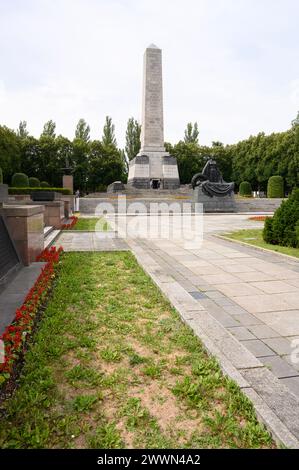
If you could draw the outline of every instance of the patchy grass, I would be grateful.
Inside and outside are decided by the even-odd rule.
[[[109,229],[109,225],[107,221],[105,219],[101,217],[102,218],[79,218],[72,230],[89,231],[108,231]]]
[[[263,240],[262,233],[263,229],[245,229],[234,232],[225,234],[223,235],[228,238],[233,240],[237,240],[259,247],[265,248],[273,251],[292,256],[299,257],[299,248],[286,247],[277,245],[274,245],[267,243]]]
[[[223,376],[216,360],[208,356],[199,340],[188,327],[181,322],[177,313],[139,266],[131,253],[66,253],[62,259],[61,273],[31,348],[27,354],[24,369],[14,396],[5,402],[0,425],[0,448],[164,448],[231,447],[235,448],[276,447],[268,433],[257,421],[252,405],[233,381]]]

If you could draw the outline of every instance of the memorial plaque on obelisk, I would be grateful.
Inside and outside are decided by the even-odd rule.
[[[165,150],[164,143],[163,101],[162,70],[162,51],[154,45],[150,45],[146,50],[144,54],[143,85],[142,107],[141,140],[141,148],[139,153],[130,163],[129,169],[128,184],[134,187],[144,189],[177,189],[180,184],[176,159],[168,154]]]

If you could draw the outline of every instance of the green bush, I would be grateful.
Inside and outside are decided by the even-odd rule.
[[[49,188],[50,186],[48,182],[44,181],[43,180],[40,184],[40,187],[45,188]]]
[[[29,186],[34,188],[39,187],[40,187],[40,180],[38,178],[34,177],[29,177]]]
[[[239,188],[239,192],[240,196],[247,197],[251,197],[252,195],[252,188],[250,182],[246,181],[242,181],[244,182],[241,182]]]
[[[29,185],[29,180],[27,175],[23,173],[15,173],[12,177],[11,187],[28,187]]]
[[[276,210],[272,219],[266,219],[263,232],[263,238],[265,242],[277,245],[295,247],[299,247],[299,189],[294,189],[292,193],[287,200],[283,201],[280,207]]]
[[[273,219],[271,218],[266,218],[265,220],[263,232],[263,238],[265,242],[270,244],[274,244],[273,238],[272,223]]]
[[[0,170],[0,184],[3,184],[3,173],[1,167]]]
[[[269,178],[267,188],[267,197],[270,198],[283,198],[284,196],[284,182],[283,177],[276,175],[278,176],[273,176]]]
[[[101,184],[97,186],[96,191],[97,192],[106,192],[107,190],[107,185]]]
[[[69,188],[61,188],[49,187],[45,188],[39,187],[34,188],[32,187],[24,187],[20,188],[16,187],[9,187],[8,191],[10,195],[29,195],[34,191],[44,191],[44,190],[58,192],[64,195],[68,195],[72,194]]]

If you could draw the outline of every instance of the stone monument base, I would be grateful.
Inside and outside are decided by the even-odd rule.
[[[69,189],[71,193],[72,195],[74,191],[73,186],[73,175],[70,175],[66,174],[64,175],[63,176],[63,188]]]
[[[128,180],[127,186],[139,189],[170,189],[168,190],[177,189],[180,187],[180,183],[176,158],[171,156],[167,152],[149,152],[146,154],[138,155],[130,162]]]
[[[211,197],[203,193],[203,192],[200,186],[194,188],[193,195],[193,201],[196,203],[203,203],[203,213],[211,213],[232,212],[236,212],[236,206],[234,194],[218,197],[215,196]]]

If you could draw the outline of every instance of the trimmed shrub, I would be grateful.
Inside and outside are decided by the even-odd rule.
[[[281,206],[276,210],[272,219],[266,219],[263,232],[263,239],[268,243],[276,245],[295,247],[299,247],[299,189],[294,189],[292,193],[286,201],[282,201]]]
[[[45,188],[49,188],[50,186],[48,182],[44,181],[43,180],[40,184],[40,187]]]
[[[0,184],[3,184],[3,173],[1,167],[0,170]]]
[[[39,187],[40,187],[40,182],[38,178],[34,177],[29,177],[29,186],[34,188]]]
[[[29,180],[27,175],[23,173],[15,173],[12,177],[11,187],[28,187],[29,185]]]
[[[8,191],[10,195],[31,195],[33,191],[34,192],[39,191],[43,191],[46,189],[42,187],[35,187],[37,188],[29,187],[25,187],[21,188],[15,187],[10,187],[9,186]],[[47,187],[46,190],[49,191],[54,191],[60,193],[64,195],[68,195],[72,194],[70,189],[66,188]]]
[[[265,242],[270,244],[274,244],[273,238],[272,225],[272,218],[267,217],[265,220],[263,232],[263,238]]]
[[[252,188],[250,182],[246,181],[242,181],[244,182],[241,182],[239,188],[239,192],[240,196],[249,197],[253,196],[252,195]]]
[[[284,196],[284,182],[283,177],[276,175],[278,176],[273,176],[269,178],[267,186],[267,197],[270,198],[283,198]]]

